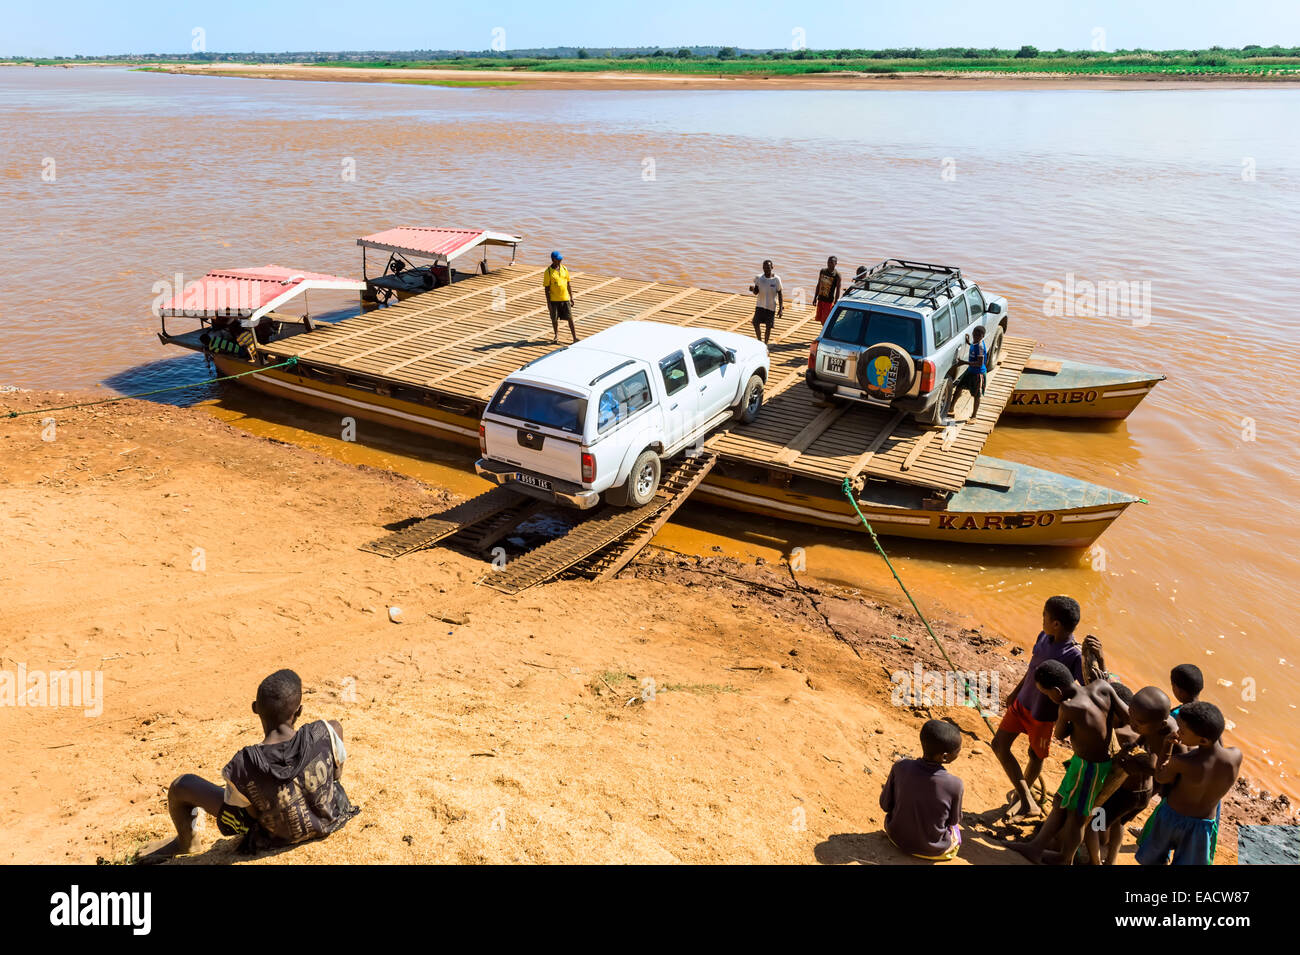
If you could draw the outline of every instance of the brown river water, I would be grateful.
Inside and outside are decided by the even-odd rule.
[[[1295,795],[1300,648],[1290,634],[1300,559],[1297,547],[1299,280],[1293,257],[1300,226],[1300,90],[1157,89],[1138,91],[531,91],[185,77],[103,69],[0,68],[0,388],[105,388],[127,394],[208,377],[203,358],[161,346],[149,309],[155,283],[196,278],[210,268],[275,264],[358,276],[356,237],[398,223],[487,227],[523,233],[526,263],[560,247],[574,269],[740,290],[770,256],[788,289],[807,288],[828,253],[848,269],[893,255],[959,265],[986,289],[1009,297],[1013,333],[1036,337],[1041,353],[1168,375],[1126,423],[1002,424],[986,452],[1143,495],[1089,553],[885,542],[924,609],[941,608],[1030,644],[1046,597],[1068,592],[1084,605],[1082,630],[1104,638],[1109,663],[1128,683],[1166,685],[1170,666],[1193,661],[1206,673],[1206,697],[1222,706],[1253,775]],[[481,488],[468,453],[364,425],[357,445],[337,441],[338,420],[216,385],[158,398],[204,405],[236,425],[415,474],[467,494]],[[804,546],[809,574],[896,596],[889,574],[861,537],[689,506],[656,540],[681,552],[776,556]],[[1056,288],[1088,286],[1131,295],[1053,297]],[[312,310],[353,305],[319,298]]]

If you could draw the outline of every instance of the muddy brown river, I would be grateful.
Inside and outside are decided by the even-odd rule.
[[[1104,638],[1110,664],[1128,683],[1165,685],[1171,665],[1196,662],[1249,758],[1246,771],[1294,794],[1300,649],[1290,631],[1300,565],[1296,348],[1300,348],[1300,280],[1293,256],[1300,225],[1300,91],[1276,89],[893,91],[540,91],[184,77],[117,69],[0,68],[0,386],[144,391],[208,377],[203,358],[160,346],[149,307],[159,284],[196,278],[211,268],[274,264],[357,276],[361,263],[355,237],[397,224],[490,227],[524,234],[523,261],[538,262],[558,247],[574,269],[741,291],[768,256],[791,294],[806,294],[828,253],[850,270],[892,255],[958,265],[984,288],[1009,297],[1012,332],[1037,338],[1040,353],[1168,375],[1126,423],[1002,423],[985,451],[1144,496],[1088,553],[886,542],[923,607],[943,608],[1030,645],[1045,597],[1072,593],[1085,607],[1082,629]],[[211,385],[163,398],[200,403],[239,426],[414,473],[468,494],[480,488],[468,453],[363,425],[356,445],[337,440],[337,420]],[[656,541],[675,550],[775,557],[803,546],[810,574],[892,594],[889,574],[861,537],[687,506]],[[322,296],[311,300],[314,313],[354,304]]]

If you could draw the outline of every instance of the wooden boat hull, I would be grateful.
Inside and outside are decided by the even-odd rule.
[[[859,507],[879,536],[968,544],[1084,548],[1090,545],[1138,498],[1033,467],[980,455],[977,466],[1012,470],[1017,482],[1009,491],[968,485],[951,498],[945,511],[923,507],[920,495],[894,489],[873,490],[870,484],[859,497]],[[866,531],[848,499],[829,485],[816,486],[813,482],[777,487],[742,476],[738,478],[715,470],[695,492],[694,498],[749,513],[840,529]]]
[[[1087,548],[1137,497],[1025,465],[981,456],[976,466],[1013,475],[1009,489],[970,483],[951,497],[945,510],[928,509],[922,503],[925,491],[869,483],[859,497],[860,507],[879,535],[956,543]],[[292,370],[276,369],[238,379],[240,383],[269,395],[292,400],[319,409],[477,448],[479,416],[471,409],[438,408],[298,374]],[[775,485],[756,469],[729,466],[720,463],[694,493],[692,498],[737,511],[820,526],[865,531],[847,498],[832,484],[801,479]],[[253,363],[226,355],[213,356],[223,376],[253,370]]]
[[[322,410],[373,422],[419,434],[478,447],[478,415],[470,409],[461,411],[433,407],[374,392],[364,391],[353,386],[320,380],[283,369],[274,369],[239,379],[238,383],[275,397],[290,400]],[[222,375],[238,374],[259,367],[251,362],[226,355],[213,355],[214,360]]]
[[[1124,419],[1164,377],[1143,372],[1105,367],[1078,362],[1048,359],[1035,355],[1018,380],[1004,414],[1081,418]],[[1035,370],[1032,366],[1033,361],[1052,363],[1061,366],[1056,372]]]

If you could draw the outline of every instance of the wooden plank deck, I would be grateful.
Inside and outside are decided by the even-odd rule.
[[[939,435],[909,418],[900,420],[889,410],[854,404],[843,411],[820,405],[802,384],[809,346],[818,329],[812,308],[790,306],[775,326],[770,344],[772,367],[763,410],[753,424],[733,427],[713,437],[708,444],[719,456],[838,484],[845,476],[879,478],[950,492],[962,487],[1007,401],[1034,345],[1029,339],[1005,338],[1001,366],[990,376],[978,418]],[[360,374],[485,404],[501,380],[524,365],[556,349],[541,286],[542,268],[517,265],[473,275],[448,286],[263,347],[277,361],[296,355],[305,364],[344,374]],[[713,330],[751,332],[752,295],[574,272],[575,324],[583,338],[627,320],[649,320]]]
[[[1013,337],[1004,338],[1000,365],[988,378],[978,417],[949,429],[931,428],[908,417],[899,418],[892,409],[855,404],[838,416],[828,415],[825,406],[816,404],[807,388],[790,386],[767,398],[756,422],[733,426],[712,438],[707,445],[722,458],[760,465],[797,475],[839,483],[845,476],[878,478],[938,490],[955,491],[961,488],[1002,412],[1034,346],[1033,340]],[[830,423],[809,442],[807,428],[819,419]],[[955,413],[959,418],[970,411],[970,396],[964,396]],[[802,451],[792,458],[790,451],[802,445]],[[875,451],[863,461],[873,444]]]
[[[542,269],[513,265],[485,275],[477,274],[445,287],[264,347],[265,351],[282,359],[293,355],[316,366],[368,375],[485,402],[502,378],[556,348],[541,286]],[[647,320],[719,330],[749,331],[753,312],[753,296],[574,272],[575,322],[583,338],[626,320]],[[790,308],[773,332],[773,346],[786,343],[805,360],[813,310]],[[784,343],[789,331],[795,331],[798,341]],[[567,327],[560,328],[561,341],[567,341]]]

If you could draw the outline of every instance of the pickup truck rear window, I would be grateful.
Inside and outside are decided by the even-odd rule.
[[[922,355],[921,324],[917,318],[853,307],[841,307],[832,318],[822,337],[831,342],[869,347],[886,342],[896,344],[912,355]]]
[[[552,428],[576,434],[583,434],[587,404],[585,399],[564,393],[527,384],[506,384],[497,394],[488,409],[489,413],[517,419],[530,424]]]

